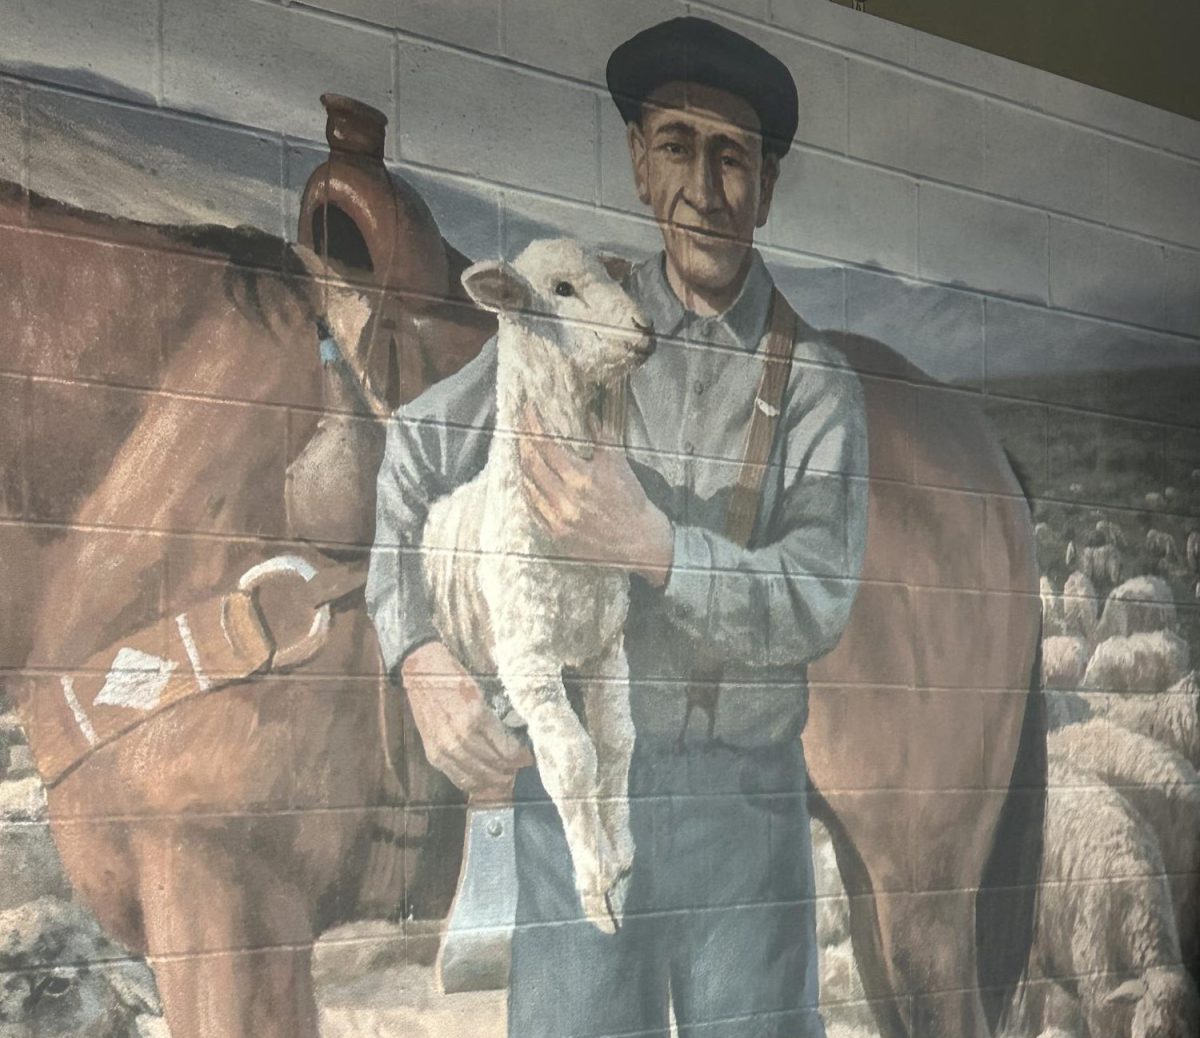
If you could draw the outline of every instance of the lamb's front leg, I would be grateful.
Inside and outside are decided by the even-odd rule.
[[[613,869],[614,855],[599,813],[596,752],[591,739],[568,702],[559,667],[542,660],[530,666],[528,659],[516,667],[501,667],[501,680],[517,713],[525,720],[542,782],[560,814],[585,915],[603,932],[614,933],[617,925],[607,908],[607,895],[620,870]]]
[[[624,649],[623,638],[619,638],[606,656],[589,666],[583,680],[583,701],[588,731],[595,745],[598,758],[598,787],[600,798],[600,817],[612,846],[617,870],[617,879],[610,894],[610,907],[617,923],[621,922],[626,891],[635,849],[630,825],[629,774],[635,739],[635,731],[631,715],[628,662]]]

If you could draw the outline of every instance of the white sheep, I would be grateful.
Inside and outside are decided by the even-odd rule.
[[[1039,582],[1039,591],[1042,609],[1042,629],[1043,637],[1059,636],[1065,633],[1062,602],[1048,576],[1042,575]]]
[[[1170,748],[1148,736],[1133,732],[1100,717],[1048,733],[1048,753],[1098,777],[1122,795],[1154,832],[1173,894],[1173,903],[1181,949],[1186,960],[1200,954],[1197,938],[1197,878],[1200,873],[1200,776],[1190,762]]]
[[[1068,547],[1067,559],[1068,565],[1074,563],[1077,570],[1087,576],[1093,583],[1114,586],[1120,582],[1124,567],[1124,559],[1120,548],[1115,544],[1109,543],[1087,546],[1077,550],[1073,541]]]
[[[1142,575],[1126,581],[1118,586],[1108,596],[1094,637],[1097,643],[1112,637],[1159,630],[1174,630],[1177,620],[1173,593],[1168,583],[1160,577]]]
[[[1042,643],[1042,687],[1049,690],[1071,690],[1076,688],[1083,677],[1089,661],[1089,644],[1084,638],[1064,635],[1056,635],[1044,639]]]
[[[1129,730],[1148,736],[1166,745],[1189,761],[1195,768],[1200,768],[1200,684],[1196,672],[1192,671],[1165,692],[1151,695],[1137,694],[1096,696],[1092,705],[1094,712]]]
[[[476,303],[499,314],[496,431],[484,469],[474,479],[431,506],[423,535],[424,560],[438,631],[454,655],[472,673],[497,673],[516,716],[526,725],[542,779],[561,816],[585,913],[603,932],[618,928],[634,848],[629,828],[628,773],[634,738],[622,631],[628,608],[628,574],[622,570],[555,559],[556,545],[535,516],[523,490],[518,434],[527,427],[532,404],[545,432],[587,457],[594,449],[590,416],[604,387],[616,385],[652,352],[653,340],[645,316],[615,279],[629,269],[625,261],[601,259],[568,240],[532,242],[514,261],[477,263],[463,273],[463,284]],[[587,731],[568,701],[561,676],[564,665],[580,671]]]
[[[1061,598],[1064,635],[1085,639],[1090,647],[1095,644],[1099,597],[1092,579],[1085,573],[1077,571],[1071,573],[1065,581]]]
[[[1189,652],[1187,643],[1171,631],[1137,632],[1126,637],[1117,636],[1108,638],[1096,647],[1083,678],[1082,687],[1092,691],[1133,692],[1147,693],[1164,691],[1184,676],[1188,669]]]
[[[6,1038],[138,1038],[145,1015],[162,1015],[152,972],[144,961],[132,958],[106,937],[92,916],[73,902],[53,897],[44,897],[0,913],[0,1033]]]
[[[1055,756],[1050,757],[1042,870],[1037,899],[1034,946],[1031,952],[1023,1010],[1033,1031],[1059,1026],[1071,1034],[1074,1020],[1052,1018],[1061,1008],[1061,1001],[1043,998],[1044,980],[1067,980],[1077,987],[1080,1011],[1090,1038],[1169,1038],[1195,1034],[1200,1022],[1200,997],[1181,962],[1181,953],[1163,862],[1154,835],[1124,797],[1092,775]]]

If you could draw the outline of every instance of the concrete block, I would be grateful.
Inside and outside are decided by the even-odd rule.
[[[489,53],[499,53],[500,0],[298,0],[304,6],[354,18],[383,27],[398,29],[403,32]]]
[[[1053,306],[1156,327],[1162,326],[1164,317],[1164,259],[1163,246],[1109,229],[1051,217],[1050,222],[1050,296]]]
[[[907,273],[916,273],[916,183],[908,177],[800,150],[786,157],[774,200],[768,244]]]
[[[706,0],[707,7],[720,8],[747,18],[765,21],[769,18],[772,5],[771,0]],[[696,12],[703,15],[708,16],[707,12]]]
[[[899,64],[907,64],[914,32],[907,27],[875,16],[866,16],[849,8],[823,0],[788,0],[774,4],[771,13],[773,23],[812,39]]]
[[[502,36],[502,54],[518,62],[603,86],[607,61],[614,48],[643,29],[685,13],[682,0],[608,0],[604,4],[564,3],[559,0],[505,0]]]
[[[158,0],[94,0],[82,4],[75,0],[10,0],[4,6],[4,27],[0,37],[0,67],[27,76],[113,96],[130,97],[153,103],[158,95]]]
[[[163,0],[163,96],[169,105],[312,140],[323,140],[325,113],[318,99],[324,91],[350,95],[389,113],[392,109],[392,40],[384,33],[335,21],[298,7],[283,7],[230,0],[212,0],[202,5],[186,0]]]
[[[989,100],[986,105],[985,149],[985,188],[1006,198],[1103,221],[1107,212],[1106,189],[1106,138],[1100,134],[1005,103]]]
[[[846,271],[846,331],[882,341],[897,350],[933,378],[961,387],[980,388],[983,384],[983,301],[976,295],[854,269]]]
[[[26,141],[24,100],[22,90],[12,83],[0,81],[0,181],[6,181],[26,187]]]
[[[607,250],[639,260],[662,250],[662,240],[654,221],[647,217],[624,216],[587,204],[553,200],[526,191],[504,190],[502,201],[502,254],[512,258],[532,240],[547,237],[570,237],[579,239],[590,247]]]
[[[87,209],[150,222],[183,223],[250,224],[276,235],[281,232],[281,144],[278,138],[226,128],[178,116],[100,102],[57,92],[33,90],[28,95],[30,131],[30,181],[34,190]]]
[[[1200,252],[1165,247],[1165,328],[1200,338]]]
[[[1109,189],[1109,221],[1112,225],[1195,247],[1200,247],[1200,163],[1187,160],[1130,144],[1114,141],[1110,144]]]
[[[989,298],[985,310],[985,343],[988,392],[1126,417],[1196,425],[1195,402],[1200,396],[1200,354],[1190,340],[1040,308]]]
[[[392,140],[402,160],[444,168],[500,182],[537,186],[551,193],[592,201],[596,198],[596,94],[588,89],[439,48],[401,41],[399,45],[398,114]]]
[[[27,383],[25,379],[7,375],[0,375],[0,516],[17,517],[23,513],[25,498],[25,438]]]
[[[778,287],[804,322],[818,330],[844,330],[845,294],[845,270],[839,266],[822,263],[807,262],[791,254],[763,246],[760,250]]]
[[[971,89],[1004,97],[1019,103],[1033,103],[1039,94],[1038,71],[1013,60],[979,50],[958,42],[910,29],[911,48],[906,65],[912,71],[956,83]]]
[[[854,156],[964,186],[979,187],[983,177],[983,100],[978,96],[956,88],[942,85],[870,62],[850,60],[848,84],[849,127],[847,151]]]
[[[991,199],[929,184],[920,185],[920,271],[924,278],[974,287],[997,294],[1045,300],[1047,292],[1046,246],[1048,221],[1044,213]]]

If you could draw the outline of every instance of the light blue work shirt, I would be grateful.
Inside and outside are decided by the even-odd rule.
[[[763,364],[760,351],[769,317],[774,281],[756,251],[742,289],[725,313],[705,318],[685,309],[668,284],[663,253],[636,266],[626,287],[655,327],[657,350],[629,379],[626,438],[631,466],[652,501],[674,524],[674,557],[665,588],[655,588],[634,576],[625,638],[637,737],[706,739],[708,717],[695,712],[683,733],[688,685],[698,668],[722,668],[713,734],[731,745],[762,746],[797,737],[807,715],[806,665],[835,646],[849,615],[865,546],[868,443],[861,384],[839,351],[801,320],[753,537],[746,548],[724,537],[726,511],[739,472]],[[485,463],[496,413],[496,343],[493,337],[472,362],[394,413],[379,475],[375,540],[366,598],[389,670],[418,646],[437,637],[419,560],[421,532],[429,503],[477,475]]]

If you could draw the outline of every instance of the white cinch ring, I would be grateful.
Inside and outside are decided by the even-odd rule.
[[[327,638],[331,622],[331,606],[326,603],[315,609],[312,623],[307,634],[291,645],[274,650],[271,663],[272,668],[280,669],[306,662],[322,648]],[[297,555],[287,554],[274,557],[257,564],[246,571],[239,580],[238,590],[249,594],[275,576],[298,576],[307,583],[314,579],[318,571],[309,561]]]

